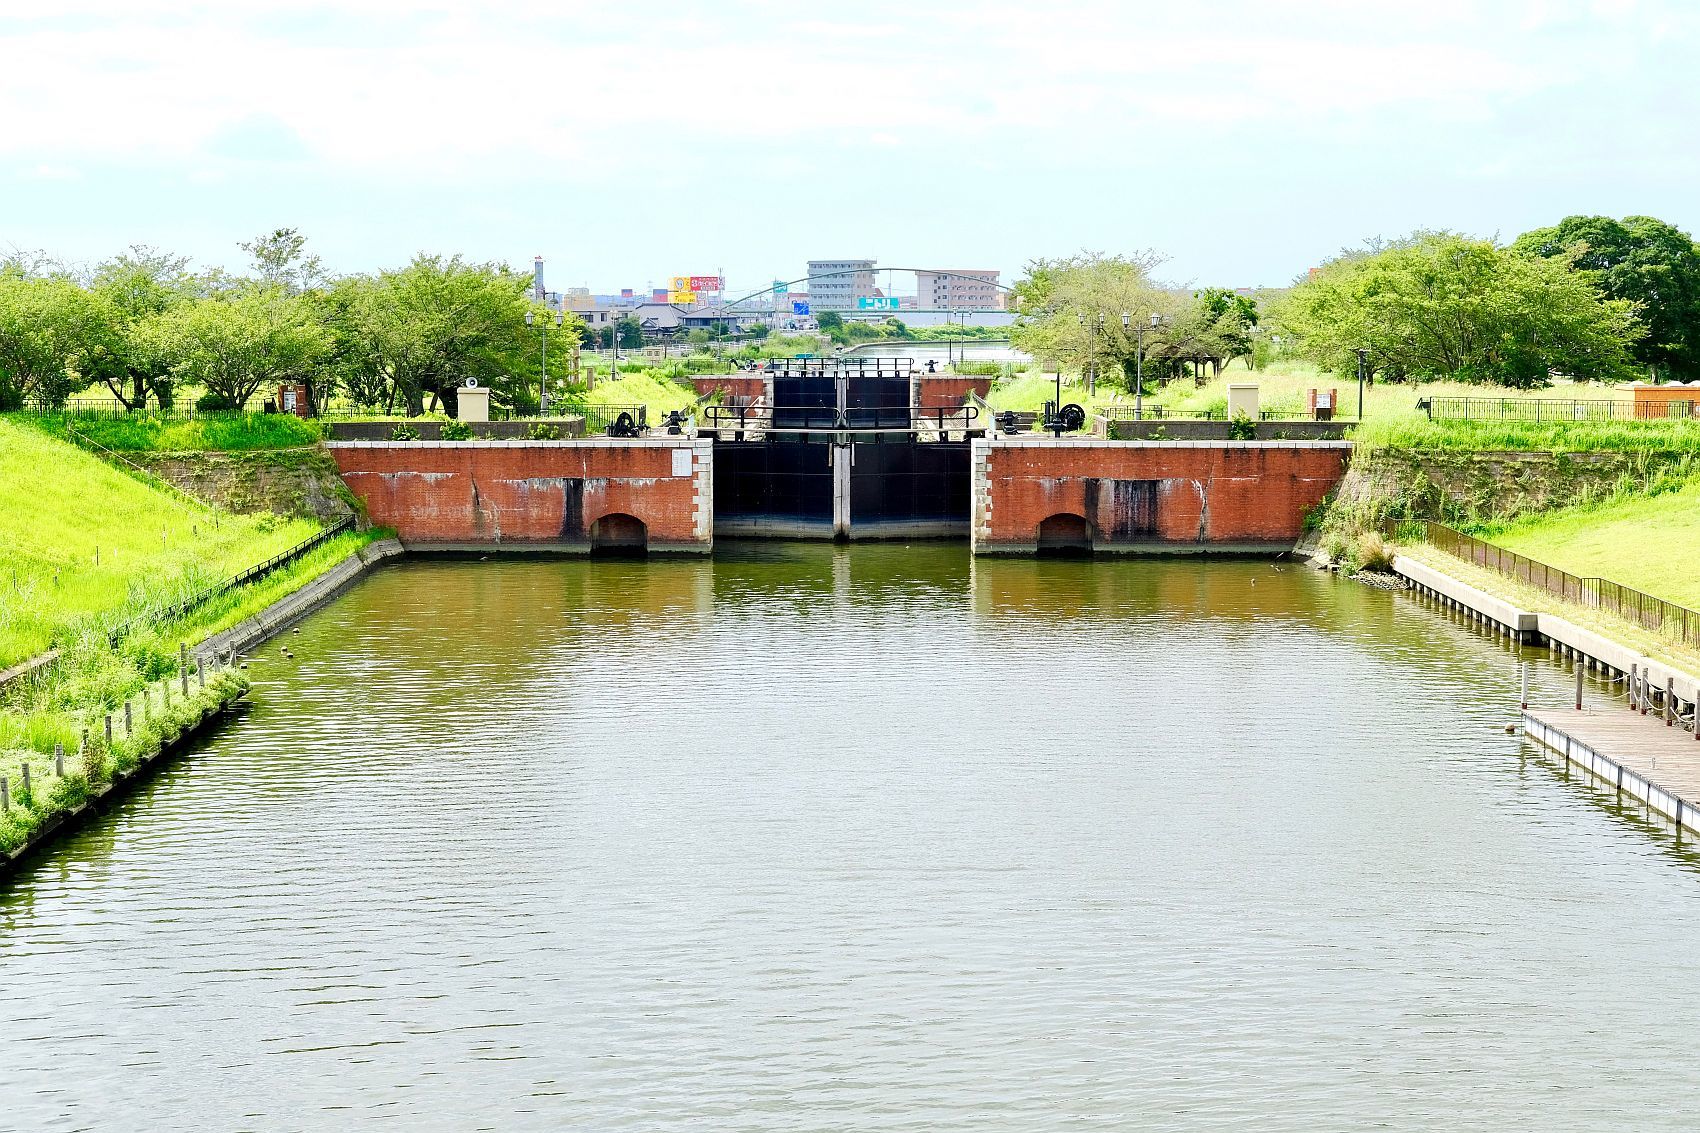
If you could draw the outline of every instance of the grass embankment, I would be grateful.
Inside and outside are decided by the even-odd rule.
[[[176,417],[150,412],[120,415],[71,415],[21,419],[16,424],[31,424],[55,436],[64,437],[71,431],[101,447],[119,452],[249,451],[297,447],[317,443],[323,436],[319,422],[282,414],[240,414]]]
[[[121,770],[147,755],[222,695],[181,708],[182,719],[162,718],[108,753],[102,747],[87,759],[77,754],[85,728],[93,737],[104,737],[104,716],[176,670],[180,642],[193,644],[250,616],[319,575],[379,533],[345,533],[255,584],[224,592],[170,622],[150,617],[152,611],[193,596],[303,540],[318,529],[314,523],[226,514],[130,476],[93,455],[35,430],[0,420],[0,664],[11,664],[56,645],[61,658],[44,673],[15,683],[0,693],[0,774],[9,779],[14,817],[0,824],[0,850],[10,850],[56,810],[76,805],[115,765]],[[57,742],[68,752],[63,782],[52,774],[52,752]],[[32,795],[22,796],[21,764],[31,765]],[[223,694],[239,676],[211,679],[208,687]],[[130,626],[114,647],[109,635],[119,625]]]
[[[1526,516],[1505,524],[1479,526],[1472,532],[1508,549],[1578,575],[1603,577],[1694,609],[1700,609],[1700,480],[1691,480],[1681,488],[1652,495],[1624,495],[1597,503]]]
[[[108,629],[157,607],[176,602],[304,540],[319,528],[309,521],[227,514],[136,479],[96,456],[36,430],[0,420],[0,669],[46,650],[62,638]]]

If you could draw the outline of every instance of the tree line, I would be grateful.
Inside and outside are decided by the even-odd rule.
[[[191,270],[187,258],[139,245],[86,270],[76,270],[39,254],[15,254],[0,262],[0,411],[32,404],[52,408],[97,383],[127,409],[171,408],[184,388],[203,391],[196,404],[203,409],[246,409],[257,395],[286,383],[305,384],[317,404],[337,394],[359,405],[418,415],[430,403],[453,405],[454,391],[467,377],[491,387],[497,404],[521,412],[536,408],[543,378],[542,334],[549,334],[548,377],[557,386],[568,377],[571,349],[586,337],[582,321],[569,313],[560,319],[531,295],[531,278],[499,264],[420,254],[402,268],[329,278],[296,229],[277,229],[241,246],[252,259],[247,274]]]
[[[1687,234],[1655,218],[1573,217],[1502,243],[1449,232],[1423,231],[1342,251],[1281,291],[1254,296],[1213,289],[1193,291],[1157,283],[1158,255],[1112,256],[1093,254],[1033,262],[1015,289],[1019,320],[1012,334],[1017,346],[1050,363],[1125,375],[1130,389],[1137,369],[1158,382],[1242,358],[1255,366],[1278,349],[1345,376],[1355,374],[1361,357],[1371,380],[1449,379],[1521,388],[1543,387],[1558,377],[1592,381],[1700,379],[1700,249]]]

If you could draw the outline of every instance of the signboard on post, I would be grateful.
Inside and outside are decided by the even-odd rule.
[[[801,301],[793,300],[791,304],[792,313],[796,315],[807,315],[811,314],[810,307],[809,301]]]
[[[858,310],[899,310],[899,298],[895,296],[858,296],[857,301]]]
[[[721,292],[723,288],[723,277],[717,276],[691,276],[688,281],[689,285],[688,289],[697,292]]]
[[[785,296],[789,294],[789,286],[786,281],[773,281],[772,292],[775,296]]]
[[[697,294],[694,290],[684,289],[669,292],[668,299],[669,303],[688,305],[697,302]]]

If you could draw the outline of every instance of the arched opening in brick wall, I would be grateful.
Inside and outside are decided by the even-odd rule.
[[[1047,517],[1039,523],[1037,530],[1037,550],[1039,554],[1065,557],[1091,554],[1092,544],[1090,525],[1084,517],[1071,513],[1058,513]]]
[[[644,555],[647,551],[647,527],[643,521],[631,515],[623,513],[609,513],[596,520],[591,526],[589,533],[592,553],[615,556]]]

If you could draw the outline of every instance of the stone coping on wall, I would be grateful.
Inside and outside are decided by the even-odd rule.
[[[408,441],[371,440],[324,442],[327,448],[336,449],[504,449],[556,448],[573,449],[596,448],[691,448],[699,443],[710,444],[710,440],[681,434],[677,436],[630,438],[593,437],[553,440],[522,440]]]
[[[1351,450],[1355,443],[1344,440],[1112,440],[1104,438],[997,436],[979,442],[998,448],[1136,449],[1238,449],[1253,450],[1276,449],[1310,449]]]

